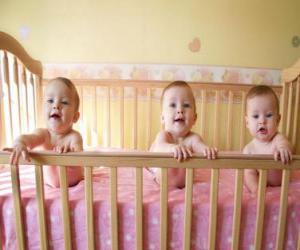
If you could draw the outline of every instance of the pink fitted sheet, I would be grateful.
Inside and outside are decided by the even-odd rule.
[[[120,249],[135,249],[135,210],[134,206],[135,184],[135,173],[133,168],[119,168],[118,173],[118,205]],[[195,175],[195,182],[193,189],[192,237],[191,242],[192,249],[208,249],[208,228],[210,181],[210,170],[196,170]],[[93,176],[95,229],[96,249],[111,249],[109,198],[109,172],[107,168],[94,170]],[[143,181],[143,217],[144,221],[143,236],[144,249],[159,249],[159,230],[160,218],[159,187],[153,180],[152,174],[144,168]],[[219,185],[217,232],[217,240],[216,244],[218,249],[230,249],[232,240],[231,236],[232,226],[234,188],[234,170],[222,170],[220,174]],[[28,249],[39,249],[39,240],[37,214],[37,205],[35,197],[34,178],[34,172],[32,167],[24,166],[20,168],[24,221],[24,225],[27,236],[26,242]],[[11,196],[10,175],[7,170],[1,170],[0,179],[1,238],[5,249],[17,249],[12,198]],[[87,249],[87,243],[85,215],[84,180],[77,185],[68,189],[71,209],[72,233],[72,241],[73,249]],[[184,211],[184,189],[170,189],[168,201],[168,249],[182,249],[183,245]],[[46,210],[50,249],[63,249],[64,245],[60,197],[60,190],[45,186]],[[297,239],[300,222],[300,173],[293,172],[289,188],[288,201],[288,212],[285,249],[296,249]],[[263,249],[275,249],[276,235],[276,230],[278,219],[280,187],[267,187],[263,242]],[[256,213],[256,201],[244,188],[240,242],[240,249],[253,249],[254,233]]]

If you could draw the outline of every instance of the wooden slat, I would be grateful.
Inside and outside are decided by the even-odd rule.
[[[36,101],[36,105],[35,109],[37,114],[37,127],[41,127],[43,123],[43,96],[42,83],[41,85],[42,80],[41,76],[37,75],[36,74],[34,80],[35,84],[35,88],[36,92],[35,95]]]
[[[283,249],[285,233],[286,221],[287,212],[288,204],[288,188],[290,176],[290,170],[283,170],[282,177],[281,193],[280,200],[280,208],[279,213],[277,230],[276,245],[276,249],[279,250]]]
[[[265,199],[265,195],[267,179],[267,170],[260,170],[259,173],[259,182],[258,189],[257,208],[256,224],[255,233],[255,239],[254,246],[255,244],[255,249],[261,249],[261,245],[263,233],[264,213],[265,206],[264,205]]]
[[[3,76],[6,87],[7,93],[7,98],[8,104],[7,102],[8,112],[8,116],[10,128],[10,134],[9,143],[11,144],[13,140],[13,129],[12,116],[12,112],[11,101],[12,103],[11,91],[9,75],[9,66],[8,57],[6,51],[4,51],[3,64]]]
[[[233,92],[231,91],[229,91],[228,100],[228,104],[227,121],[227,133],[225,139],[226,137],[226,150],[231,150],[232,148],[232,128],[233,110]]]
[[[13,66],[13,78],[14,84],[16,88],[16,96],[17,96],[15,101],[17,104],[17,110],[18,110],[17,114],[18,120],[19,132],[20,134],[22,130],[21,119],[21,109],[20,90],[19,78],[18,71],[18,64],[17,59],[14,55]]]
[[[14,205],[15,219],[16,234],[17,238],[18,249],[22,250],[25,249],[25,239],[23,223],[22,212],[21,196],[20,187],[19,175],[18,166],[16,165],[10,165],[11,173],[11,177],[12,189]]]
[[[191,248],[191,228],[192,212],[192,208],[193,188],[193,169],[188,168],[187,170],[186,168],[186,179],[185,198],[185,205],[184,224],[184,249],[186,250],[190,250]]]
[[[4,94],[3,87],[3,83],[1,79],[0,84],[0,93],[3,93],[1,94],[0,103],[0,139],[0,148],[3,148],[6,143],[5,133],[4,118],[4,103],[3,92]],[[2,53],[3,53],[0,49],[0,76],[2,76],[3,75],[2,70],[2,64],[3,66],[2,57]],[[0,245],[1,247],[1,243],[0,241]],[[1,241],[1,236],[0,239]]]
[[[218,197],[218,185],[219,173],[219,169],[214,169],[212,170],[211,171],[211,177],[210,196],[210,205],[209,224],[209,233],[208,237],[209,241],[209,249],[212,250],[216,248],[216,244],[215,246],[216,241],[217,223],[217,217]]]
[[[134,93],[133,102],[133,106],[134,104],[133,111],[133,138],[132,136],[133,140],[133,149],[137,149],[137,135],[138,129],[137,125],[138,117],[138,110],[137,93],[137,88],[134,88],[133,95]]]
[[[240,225],[241,221],[241,207],[242,203],[243,185],[243,180],[244,170],[240,169],[236,169],[235,184],[235,188],[234,205],[233,220],[232,239],[232,245],[231,249],[234,250],[238,250],[239,248]]]
[[[60,166],[59,169],[60,186],[61,196],[62,213],[64,232],[64,249],[67,250],[71,250],[72,248],[71,235],[70,213],[69,206],[68,192],[67,177],[67,173],[66,175],[67,170],[65,166]]]
[[[87,166],[84,167],[85,187],[85,193],[86,213],[86,223],[87,229],[88,249],[91,250],[95,249],[95,239],[94,234],[95,236],[94,229],[94,221],[93,202],[93,190],[92,175],[93,167]]]
[[[245,106],[246,102],[246,93],[244,92],[242,92],[242,96],[241,107],[242,110],[241,115],[241,119],[240,136],[240,150],[242,150],[245,144],[245,120],[246,110]]]
[[[151,88],[147,88],[147,122],[147,139],[146,137],[147,143],[147,149],[149,149],[151,145],[152,140],[151,135],[152,130],[151,126],[152,122],[152,101]]]
[[[32,87],[33,104],[34,122],[36,128],[38,124],[38,120],[37,111],[39,109],[38,105],[39,106],[37,102],[37,97],[36,84],[34,82],[34,78],[32,73],[30,73],[30,83]]]
[[[162,250],[166,250],[167,248],[167,236],[168,210],[168,186],[167,169],[160,169],[161,173],[160,193],[160,249]]]
[[[206,90],[202,90],[202,94],[201,109],[201,115],[200,119],[201,129],[201,136],[203,137],[205,133],[205,128],[206,130],[205,126],[206,122],[205,123],[206,103]]]
[[[107,125],[106,129],[107,143],[106,142],[107,147],[110,147],[111,145],[111,115],[110,98],[110,87],[108,87],[107,90],[106,94],[107,104]]]
[[[30,131],[29,114],[29,109],[30,111],[29,105],[28,94],[27,83],[26,70],[24,66],[22,66],[21,73],[22,82],[24,87],[24,91],[25,97],[24,96],[25,105],[24,103],[25,109],[26,125],[26,131]]]
[[[143,249],[143,169],[141,168],[136,168],[136,193],[135,202],[136,216],[135,220],[136,236],[136,249]]]
[[[93,89],[92,100],[92,104],[93,114],[96,114],[92,116],[92,134],[91,132],[93,146],[95,146],[99,145],[98,137],[98,124],[97,117],[98,119],[97,113],[98,115],[97,106],[97,87],[94,87]]]
[[[214,123],[214,145],[215,147],[219,147],[219,119],[220,115],[219,111],[220,101],[220,91],[216,91],[215,94],[215,106]]]
[[[120,87],[120,107],[119,105],[120,113],[120,147],[123,148],[124,148],[124,87]]]
[[[36,191],[36,194],[38,206],[38,214],[39,224],[40,244],[40,249],[44,250],[49,248],[48,247],[47,230],[46,224],[45,207],[44,188],[43,175],[42,166],[37,166],[36,164],[35,169]]]
[[[280,108],[281,120],[279,126],[280,131],[285,135],[286,135],[286,125],[287,115],[286,108],[287,110],[288,93],[288,83],[283,83],[283,87],[280,102]]]
[[[293,97],[293,83],[290,83],[289,88],[289,95],[287,111],[287,119],[286,136],[289,138],[287,139],[291,139],[291,129],[292,131],[291,125],[292,113]]]
[[[297,137],[297,130],[298,126],[297,126],[299,114],[299,108],[300,90],[300,77],[299,77],[296,85],[295,102],[294,110],[293,125],[292,141],[292,145],[294,149],[296,147]]]
[[[110,169],[110,199],[111,205],[111,234],[112,246],[112,250],[117,250],[118,248],[118,218],[117,199],[117,168],[114,167]]]

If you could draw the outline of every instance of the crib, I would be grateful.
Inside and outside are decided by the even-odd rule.
[[[177,163],[169,154],[145,152],[149,147],[160,127],[157,111],[159,106],[159,97],[162,89],[169,82],[116,80],[73,79],[83,103],[80,107],[81,119],[76,127],[83,135],[86,147],[101,145],[114,150],[95,152],[71,153],[62,155],[46,152],[31,152],[32,162],[20,162],[20,166],[11,165],[1,173],[8,181],[4,184],[8,186],[0,196],[1,210],[0,249],[186,249],[300,249],[300,186],[298,144],[300,65],[299,61],[294,66],[283,71],[283,85],[272,87],[280,98],[282,119],[280,129],[291,141],[295,149],[292,164],[284,166],[276,162],[268,155],[245,156],[238,153],[249,139],[244,122],[245,110],[245,94],[252,85],[215,83],[190,83],[195,93],[199,121],[195,126],[195,131],[200,133],[208,144],[216,146],[221,150],[217,160],[209,161],[198,155],[183,163]],[[49,79],[43,79],[41,63],[31,58],[17,41],[7,34],[0,32],[1,95],[0,119],[1,133],[0,146],[10,145],[15,136],[43,125],[41,113],[41,97],[43,88]],[[187,168],[186,188],[182,190],[169,190],[167,183],[167,170],[169,166]],[[259,169],[260,173],[258,196],[253,198],[243,189],[243,170],[248,168]],[[42,165],[59,165],[61,188],[50,191],[43,183]],[[84,166],[85,180],[76,187],[66,188],[66,166]],[[283,169],[282,187],[266,188],[267,170],[271,168]],[[162,169],[162,184],[158,187],[147,170],[150,166]],[[9,165],[9,153],[0,152],[0,164]],[[27,170],[31,179],[30,185],[24,182]],[[57,217],[50,217],[54,210],[61,215]],[[105,198],[99,198],[102,193]]]

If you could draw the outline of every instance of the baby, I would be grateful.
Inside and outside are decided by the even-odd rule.
[[[79,119],[79,97],[76,89],[73,83],[68,79],[62,77],[58,77],[50,81],[48,85],[45,88],[43,100],[46,123],[47,128],[38,128],[31,134],[24,134],[19,136],[14,142],[10,160],[11,164],[18,164],[21,155],[25,160],[30,161],[28,150],[38,147],[43,150],[53,150],[59,153],[63,153],[77,151],[82,151],[83,147],[82,138],[79,132],[72,129],[73,124]],[[56,166],[43,166],[45,184],[55,187],[59,187],[59,174]],[[68,179],[68,185],[72,186],[78,183],[83,177],[83,173],[82,168],[77,167],[67,169]]]
[[[163,91],[161,99],[162,110],[161,121],[163,125],[163,130],[158,133],[155,140],[151,146],[150,151],[153,152],[173,152],[175,158],[179,161],[185,160],[193,155],[193,153],[202,153],[209,159],[215,159],[217,151],[217,148],[211,148],[205,145],[201,137],[197,134],[191,131],[191,129],[195,123],[197,118],[195,100],[191,87],[185,81],[175,81],[168,85]],[[176,168],[170,168],[168,171],[168,181],[171,186],[181,187],[185,187],[185,169]],[[153,169],[156,176],[157,181],[160,182],[160,171],[157,169]]]
[[[245,154],[273,154],[276,161],[280,160],[284,165],[290,162],[292,158],[292,149],[286,137],[278,132],[278,125],[280,120],[279,107],[279,101],[275,93],[269,86],[259,85],[250,89],[246,97],[246,125],[250,133],[253,138],[251,142],[244,147],[243,152]],[[256,194],[258,187],[258,171],[254,169],[247,169],[245,172],[245,184],[246,186],[252,194]],[[269,170],[267,177],[267,185],[273,186],[277,186],[281,185],[281,170]]]

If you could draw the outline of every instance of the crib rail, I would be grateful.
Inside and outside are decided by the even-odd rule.
[[[135,203],[136,223],[136,249],[142,249],[143,236],[142,191],[143,167],[158,167],[162,169],[161,194],[161,213],[160,226],[161,232],[160,243],[161,249],[167,249],[167,230],[168,224],[167,219],[167,202],[168,198],[167,185],[167,168],[171,165],[177,168],[187,167],[185,197],[184,240],[184,249],[188,250],[191,246],[190,238],[191,226],[193,179],[193,169],[209,168],[212,172],[211,179],[211,195],[209,225],[209,249],[215,249],[217,224],[216,220],[218,212],[217,202],[219,169],[236,169],[236,175],[232,240],[232,249],[239,249],[239,238],[241,218],[241,210],[243,175],[244,169],[259,169],[260,173],[257,209],[257,217],[255,235],[255,249],[260,249],[261,245],[263,232],[264,202],[266,187],[266,175],[268,169],[283,169],[280,205],[277,233],[276,249],[283,249],[287,209],[287,194],[290,175],[291,170],[300,170],[300,155],[294,155],[292,163],[288,165],[283,165],[279,162],[275,162],[271,156],[257,155],[219,154],[216,160],[208,160],[199,155],[194,157],[188,161],[180,163],[173,159],[171,155],[163,153],[132,152],[96,153],[92,152],[86,153],[77,153],[61,154],[41,152],[31,152],[32,161],[28,163],[21,160],[21,164],[31,164],[36,166],[36,182],[39,216],[41,249],[48,249],[47,243],[46,222],[44,210],[44,196],[42,172],[42,165],[59,165],[60,171],[62,210],[64,221],[64,227],[65,249],[72,249],[68,202],[68,190],[66,186],[66,170],[65,166],[84,165],[85,173],[86,204],[87,216],[86,220],[87,226],[87,236],[89,244],[88,249],[95,249],[93,217],[93,200],[92,177],[93,167],[105,166],[110,168],[111,226],[112,249],[118,249],[118,221],[117,174],[118,166],[136,167],[136,199]],[[11,165],[11,171],[16,219],[17,236],[19,249],[25,249],[26,241],[23,227],[21,194],[19,186],[18,166]],[[9,164],[9,154],[5,152],[0,152],[0,164]],[[300,244],[300,236],[297,243]]]

